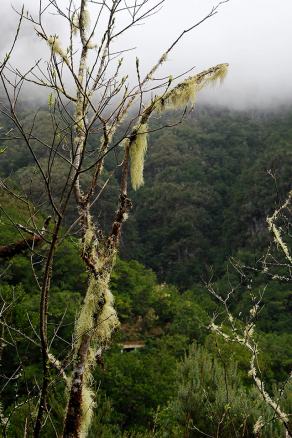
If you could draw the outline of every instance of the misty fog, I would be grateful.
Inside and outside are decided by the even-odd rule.
[[[176,76],[195,66],[194,73],[215,64],[226,62],[230,63],[230,71],[223,85],[204,91],[200,97],[204,103],[228,106],[236,109],[255,108],[272,108],[292,102],[292,68],[291,51],[288,45],[292,38],[292,3],[288,0],[231,0],[220,6],[217,14],[186,35],[171,54],[167,62],[159,72],[161,76],[171,75]],[[160,11],[127,33],[117,44],[118,49],[135,49],[124,54],[126,61],[123,73],[130,73],[130,80],[134,80],[136,55],[140,60],[141,71],[145,73],[181,31],[187,28],[205,16],[216,3],[212,0],[167,0]],[[49,55],[49,50],[44,42],[37,37],[31,25],[24,24],[11,63],[15,63],[24,70],[41,57],[44,61]],[[1,58],[3,58],[13,38],[18,18],[12,7],[19,10],[23,2],[25,9],[35,12],[39,2],[32,0],[14,0],[10,1],[2,0],[0,8],[2,15],[2,37],[0,41]],[[59,34],[66,41],[67,35],[64,29],[64,22],[60,18],[50,14],[45,21],[50,32]],[[59,2],[60,6],[65,7],[67,2]],[[96,38],[100,37],[98,28]],[[97,6],[91,5],[92,11]],[[122,20],[129,19],[124,16]]]

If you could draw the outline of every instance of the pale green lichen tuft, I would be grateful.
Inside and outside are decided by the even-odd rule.
[[[222,82],[226,76],[228,71],[228,64],[220,64],[204,72],[188,78],[163,95],[157,98],[154,104],[156,110],[160,112],[167,109],[177,109],[186,107],[189,103],[193,105],[195,104],[197,93],[207,86],[209,84],[214,84],[218,81]]]
[[[80,434],[80,438],[86,438],[90,427],[94,409],[95,407],[95,393],[91,387],[93,380],[92,373],[91,375],[91,370],[96,359],[94,349],[90,347],[87,356],[87,360],[85,366],[83,378],[83,382],[81,404],[81,411]]]
[[[54,106],[55,102],[55,95],[54,97],[53,93],[50,93],[48,97],[48,104],[49,108],[52,108]]]
[[[82,16],[81,25],[84,30],[88,30],[90,26],[90,14],[88,10],[86,9],[84,9]]]
[[[178,85],[174,88],[168,93],[166,94],[165,98],[162,98],[158,104],[157,108],[160,112],[164,109],[176,109],[187,106],[190,103],[195,104],[197,93],[200,88],[196,77],[191,77]]]
[[[74,337],[75,337],[75,354],[77,354],[84,338],[85,333],[90,335],[90,345],[85,362],[84,361],[81,405],[80,438],[86,438],[92,419],[95,402],[94,392],[91,388],[93,379],[91,372],[96,361],[96,354],[104,349],[110,340],[112,332],[120,325],[114,307],[114,299],[109,287],[111,272],[115,259],[115,251],[109,251],[102,245],[102,241],[99,242],[98,249],[98,254],[96,247],[96,235],[93,223],[91,217],[87,217],[87,228],[82,243],[82,248],[83,254],[90,258],[94,267],[93,271],[89,276],[89,282],[85,298],[78,318],[76,322]]]
[[[113,306],[114,302],[113,296],[109,289],[110,274],[108,273],[102,278],[95,278],[93,275],[91,276],[84,303],[75,328],[75,349],[78,350],[82,341],[82,336],[86,333],[90,333],[92,346],[89,350],[86,361],[84,370],[81,407],[82,415],[80,425],[80,438],[86,438],[91,422],[95,405],[95,396],[94,392],[91,388],[92,380],[91,369],[93,368],[96,358],[96,351],[105,346],[109,342],[112,333],[119,325],[119,323],[116,312]]]
[[[211,82],[215,82],[219,81],[222,84],[228,73],[228,64],[219,64],[216,68],[214,72],[210,74],[210,77],[206,80]]]
[[[93,340],[97,340],[99,344],[105,345],[109,340],[113,330],[118,327],[119,323],[116,312],[113,306],[114,302],[113,296],[108,287],[109,279],[96,279],[92,276],[90,282],[82,309],[76,325],[76,341],[79,347],[81,341],[82,335],[86,333],[91,333]],[[103,305],[100,305],[101,301],[103,301]],[[96,323],[95,318],[99,318]]]
[[[260,416],[256,422],[254,426],[254,429],[253,430],[256,435],[258,435],[262,429],[264,425],[264,422],[262,416]]]
[[[169,109],[176,109],[187,106],[190,103],[194,105],[196,100],[197,93],[209,83],[223,80],[227,73],[228,68],[228,64],[220,64],[199,74],[188,78],[172,89],[166,92],[161,96],[155,97],[144,111],[140,119],[140,124],[133,128],[132,134],[125,146],[129,148],[131,164],[130,162],[131,180],[132,186],[134,190],[139,189],[144,183],[143,175],[145,154],[146,154],[148,141],[148,121],[153,111],[160,112]],[[169,77],[168,86],[172,84],[173,78]],[[165,60],[162,56],[161,61]]]
[[[95,337],[100,343],[105,344],[110,340],[112,332],[119,326],[119,322],[117,316],[116,311],[114,308],[114,297],[108,287],[104,291],[104,298],[105,302],[100,315],[99,319],[99,323],[96,328],[95,333]]]
[[[120,325],[114,307],[114,300],[108,286],[110,279],[110,274],[108,274],[102,279],[97,279],[93,276],[91,277],[84,304],[77,322],[75,330],[75,346],[76,350],[80,347],[82,336],[86,333],[90,333],[92,346],[89,350],[85,366],[84,375],[84,381],[82,389],[82,398],[81,405],[82,415],[80,425],[80,438],[86,438],[92,419],[95,402],[94,392],[91,388],[92,379],[91,370],[95,362],[95,353],[101,346],[104,347],[110,340],[112,332]]]
[[[87,291],[81,311],[76,323],[75,331],[76,345],[76,352],[81,344],[82,336],[86,333],[90,333],[93,341],[97,340],[102,345],[106,343],[110,338],[110,334],[119,324],[116,312],[114,308],[114,300],[109,288],[111,269],[114,262],[115,253],[110,256],[102,248],[102,243],[99,241],[99,253],[97,256],[96,247],[96,237],[93,223],[91,217],[88,217],[88,225],[83,240],[83,253],[90,257],[94,265],[95,274],[90,275]]]
[[[91,219],[90,217],[89,221],[90,221],[89,225],[86,230],[83,240],[83,249],[85,252],[92,251],[93,249],[93,245],[95,236],[94,229]]]
[[[64,62],[68,64],[68,60],[66,52],[63,50],[60,44],[59,37],[56,35],[52,35],[48,37],[47,41],[51,49],[54,54],[58,54],[63,60]]]
[[[87,30],[89,29],[90,25],[90,13],[88,9],[86,7],[83,11],[82,15],[80,18],[80,13],[74,12],[73,16],[72,17],[72,26],[73,34],[76,35],[80,29],[80,28],[86,31]]]
[[[95,406],[94,396],[95,396],[94,392],[86,382],[83,386],[82,391],[82,405],[81,403],[82,414],[80,426],[80,438],[86,438],[90,427],[93,415],[93,411]]]
[[[97,48],[97,44],[91,41],[90,40],[87,44],[87,48],[89,49],[93,49]]]
[[[133,189],[136,190],[140,188],[144,183],[143,173],[144,169],[144,163],[145,155],[147,150],[148,142],[148,132],[149,128],[147,123],[142,123],[134,132],[133,138],[130,141],[130,155],[131,163],[130,167],[131,173],[131,181]]]

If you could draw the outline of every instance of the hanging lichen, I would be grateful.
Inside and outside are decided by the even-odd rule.
[[[226,75],[228,70],[228,64],[220,64],[194,76],[190,77],[162,95],[154,98],[146,108],[141,116],[139,125],[133,128],[132,134],[126,144],[129,148],[131,164],[130,162],[131,180],[132,186],[134,190],[139,189],[144,183],[143,175],[145,154],[147,150],[148,126],[148,121],[154,110],[160,112],[169,109],[177,109],[182,107],[186,107],[189,103],[194,104],[196,99],[197,93],[209,83],[214,83],[219,80],[222,82]],[[171,85],[173,78],[170,76],[168,85]]]
[[[90,40],[87,44],[87,48],[89,49],[93,49],[97,48],[97,44],[91,41]]]
[[[223,63],[216,66],[217,67],[213,70],[215,71],[211,73],[210,74],[209,80],[208,78],[206,79],[210,81],[213,82],[219,81],[222,84],[228,73],[228,69],[229,65],[227,63]]]
[[[90,333],[92,340],[97,339],[100,344],[105,344],[108,340],[113,329],[117,327],[118,323],[116,312],[113,306],[113,297],[109,289],[111,270],[114,263],[115,253],[108,254],[102,247],[101,241],[99,245],[99,253],[97,257],[95,242],[95,232],[91,217],[89,217],[86,230],[83,241],[83,255],[91,259],[92,261],[94,272],[90,275],[89,282],[83,306],[76,324],[75,332],[76,344],[76,351],[79,348],[82,337],[85,333]]]
[[[113,306],[113,297],[108,286],[110,278],[110,273],[101,280],[91,277],[90,283],[86,295],[85,301],[78,319],[75,331],[75,347],[78,351],[84,334],[90,334],[91,340],[91,347],[89,350],[84,368],[81,402],[81,411],[82,415],[80,423],[80,437],[86,437],[91,421],[95,404],[94,391],[91,389],[92,381],[91,369],[93,368],[95,361],[95,355],[100,346],[104,347],[108,342],[114,329],[118,328],[119,324],[116,312]]]
[[[86,9],[84,9],[81,19],[81,26],[84,30],[88,30],[90,26],[90,14],[88,10]]]
[[[108,286],[110,278],[110,274],[102,281],[91,278],[90,285],[87,292],[85,302],[80,315],[76,328],[76,347],[79,348],[83,334],[90,334],[91,338],[91,347],[88,352],[84,369],[81,402],[81,411],[82,415],[80,423],[80,437],[85,438],[89,429],[95,405],[95,396],[94,392],[91,388],[93,378],[92,377],[91,371],[96,361],[96,353],[99,348],[104,346],[109,342],[112,333],[119,325],[119,323],[116,312],[113,306],[114,300]]]
[[[90,26],[90,14],[88,10],[86,8],[83,12],[81,23],[81,28],[87,31]],[[72,22],[73,32],[75,36],[77,32],[80,28],[80,15],[76,13],[73,16]]]
[[[93,378],[90,371],[95,360],[95,356],[94,351],[90,348],[88,355],[88,359],[85,370],[83,378],[82,395],[81,411],[80,434],[80,438],[86,438],[90,427],[93,415],[93,411],[95,406],[95,394],[91,387]]]
[[[95,259],[94,254],[94,246],[95,232],[91,217],[88,218],[88,223],[86,231],[84,235],[83,242],[83,252],[90,253]]]
[[[176,109],[186,107],[190,103],[194,105],[197,97],[197,93],[207,85],[218,81],[222,82],[226,76],[228,69],[228,64],[220,64],[196,75],[190,77],[185,80],[172,89],[167,92],[163,95],[156,98],[154,102],[155,109],[160,112],[169,109]]]
[[[68,60],[66,52],[63,50],[60,44],[59,38],[57,35],[53,35],[48,37],[47,41],[51,49],[54,54],[58,54],[66,64],[68,64]]]
[[[93,414],[93,410],[95,406],[94,395],[94,393],[91,388],[85,385],[84,384],[82,391],[82,415],[80,431],[80,437],[84,438],[87,437],[88,431],[90,427]]]
[[[148,141],[148,132],[149,128],[147,123],[142,123],[138,128],[134,128],[132,136],[129,143],[130,157],[131,163],[130,167],[131,175],[131,181],[133,189],[136,190],[140,188],[144,183],[143,173],[144,167],[144,160],[147,149]]]
[[[86,438],[91,422],[95,401],[94,392],[91,388],[93,379],[91,371],[96,361],[96,352],[104,348],[110,340],[113,330],[120,326],[114,306],[114,300],[109,288],[110,277],[115,258],[115,252],[111,251],[109,252],[102,248],[102,242],[99,243],[99,251],[98,256],[96,250],[96,236],[91,217],[87,217],[87,228],[84,237],[82,247],[83,256],[91,260],[93,271],[90,275],[88,287],[82,308],[75,327],[75,353],[77,356],[85,335],[90,335],[90,347],[87,353],[86,359],[81,368],[75,369],[75,381],[79,386],[81,378],[78,373],[82,374],[81,410],[80,431],[80,437]]]
[[[99,278],[91,277],[83,306],[76,325],[75,334],[75,340],[77,349],[79,348],[83,335],[89,333],[93,341],[97,340],[99,344],[105,345],[109,339],[112,332],[119,324],[116,312],[113,306],[114,302],[113,297],[109,289],[110,273],[108,273]]]
[[[162,111],[166,109],[176,109],[187,106],[190,103],[195,104],[197,93],[199,89],[199,85],[196,77],[191,77],[184,81],[174,88],[164,97],[163,96],[158,100],[156,109],[159,111]]]
[[[71,24],[72,22],[72,30],[74,35],[76,35],[80,29],[80,28],[85,31],[87,31],[89,29],[90,25],[90,14],[88,10],[88,9],[85,8],[83,11],[82,15],[80,18],[80,14],[76,12],[73,13],[72,19]]]

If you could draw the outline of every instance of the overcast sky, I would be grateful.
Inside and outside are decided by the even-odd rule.
[[[221,6],[218,13],[186,36],[171,54],[161,74],[178,75],[194,65],[197,71],[218,63],[226,62],[230,63],[230,72],[223,85],[203,92],[202,101],[231,106],[236,108],[263,107],[273,108],[278,105],[292,103],[292,0],[231,0]],[[161,53],[180,32],[205,16],[216,3],[214,0],[166,0],[163,9],[156,15],[152,17],[141,26],[137,27],[126,35],[121,43],[125,47],[136,47],[135,51],[129,54],[127,60],[127,68],[133,72],[136,55],[140,58],[141,68],[146,72]],[[33,8],[39,2],[35,0],[0,0],[1,30],[0,50],[4,52],[17,22],[17,18],[11,8],[11,3],[18,7],[23,2],[26,9]],[[26,65],[45,54],[46,49],[31,33],[28,29],[24,27],[15,57]],[[62,35],[63,29],[57,18],[50,16],[48,25],[55,31]],[[65,4],[67,0],[60,0],[59,5]]]

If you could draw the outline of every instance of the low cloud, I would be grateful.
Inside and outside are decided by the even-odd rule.
[[[218,63],[226,62],[230,63],[230,72],[223,85],[203,92],[200,101],[242,109],[251,107],[264,108],[272,108],[292,102],[292,66],[290,44],[292,40],[292,4],[290,0],[264,0],[230,0],[219,8],[218,13],[193,31],[187,34],[170,55],[166,64],[158,75],[179,75],[195,65],[197,71]],[[139,56],[141,71],[146,72],[181,31],[205,16],[211,9],[215,1],[205,0],[181,0],[178,7],[178,0],[168,0],[161,11],[127,33],[116,46],[118,49],[136,47],[134,51],[125,54],[127,68],[134,81],[136,56]],[[24,24],[12,61],[25,69],[36,60],[44,56],[45,44],[34,33],[32,27]],[[10,2],[1,2],[0,9],[2,13],[2,37],[0,41],[1,56],[5,54],[12,40],[17,24],[18,17],[12,9]],[[58,17],[49,14],[48,25],[50,32],[56,32],[65,37],[64,27]],[[35,8],[38,2],[31,0],[24,0],[25,9]],[[14,6],[20,9],[22,1],[14,0]],[[66,5],[66,1],[61,1],[62,8]]]

